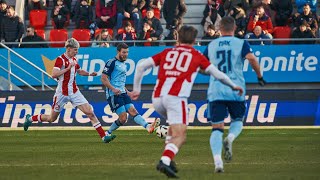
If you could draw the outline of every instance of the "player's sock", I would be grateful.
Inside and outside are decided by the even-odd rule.
[[[222,147],[223,131],[222,129],[213,128],[212,131],[210,138],[210,145],[211,149],[214,159],[215,164],[218,164],[222,162],[221,155],[222,151]]]
[[[165,144],[168,144],[172,138],[172,136],[167,135],[165,139]]]
[[[40,115],[35,115],[31,117],[31,120],[34,121],[42,122],[41,115],[43,114],[38,114]]]
[[[147,123],[143,117],[139,114],[138,114],[134,116],[133,119],[136,123],[142,126],[148,130],[148,128],[151,126],[148,127],[149,124]]]
[[[93,124],[93,126],[96,130],[101,138],[103,138],[106,134],[102,127],[100,122],[96,122],[98,123]]]
[[[231,122],[228,135],[227,137],[229,142],[233,143],[231,142],[235,141],[233,140],[238,137],[242,130],[243,126],[243,122],[241,121],[235,121]]]
[[[168,143],[167,145],[166,143],[165,149],[162,155],[161,159],[163,163],[169,166],[171,161],[172,159],[173,161],[173,159],[178,152],[179,151],[178,147],[174,144],[172,143]]]
[[[123,125],[119,120],[119,119],[115,121],[114,121],[107,132],[108,134],[112,134],[112,132],[119,128],[119,127]]]

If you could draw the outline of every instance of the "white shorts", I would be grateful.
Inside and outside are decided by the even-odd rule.
[[[74,106],[72,107],[76,107],[80,105],[88,103],[88,101],[86,99],[79,90],[77,92],[71,95],[67,96],[66,96],[61,93],[55,93],[54,98],[53,96],[53,100],[52,109],[56,112],[61,112],[64,107],[65,104],[69,102]]]
[[[175,96],[168,95],[160,97],[156,98],[152,98],[153,105],[156,111],[162,116],[168,120],[166,121],[170,124],[168,125],[177,124],[183,124],[187,125],[189,124],[188,119],[189,115],[188,108],[188,103],[187,98],[183,98]]]

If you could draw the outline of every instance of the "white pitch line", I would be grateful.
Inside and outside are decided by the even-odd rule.
[[[156,164],[136,163],[107,163],[109,164],[103,163],[56,163],[49,163],[47,164],[0,164],[0,167],[38,167],[51,166],[49,167],[55,166],[59,167],[60,166],[152,166]],[[233,162],[231,163],[227,163],[225,164],[226,166],[231,165],[281,165],[285,164],[290,165],[296,164],[296,162],[278,162],[272,163],[268,162],[264,163],[258,162],[251,162],[245,163]],[[185,163],[181,162],[183,163],[177,163],[177,165],[213,165],[213,163]],[[309,162],[299,162],[299,164],[320,164],[320,162],[311,162],[307,161]]]

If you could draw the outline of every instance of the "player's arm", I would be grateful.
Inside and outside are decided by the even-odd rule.
[[[141,84],[144,72],[149,69],[155,66],[154,60],[150,57],[144,60],[139,62],[136,68],[135,74],[134,76],[134,80],[133,91],[130,93],[133,94],[129,97],[131,97],[131,99],[135,100],[139,97],[141,90]]]
[[[84,70],[80,69],[78,69],[77,72],[79,75],[86,76],[97,76],[97,73],[95,72],[90,73]]]
[[[74,67],[74,63],[69,63],[68,67],[65,67],[67,68],[61,70],[60,68],[55,66],[52,71],[52,78],[57,78],[62,75],[68,71],[72,68],[73,65]]]
[[[103,73],[102,73],[101,77],[101,81],[103,84],[105,86],[113,92],[114,94],[118,95],[122,92],[121,91],[120,89],[116,89],[110,82],[107,74]]]
[[[239,90],[239,95],[242,95],[243,91],[243,89],[232,82],[230,78],[225,74],[217,69],[212,63],[211,65],[210,65],[206,68],[205,72],[208,73],[224,84],[230,87],[234,90]]]
[[[245,57],[249,62],[253,69],[256,73],[258,78],[258,83],[262,86],[263,86],[267,83],[266,82],[263,78],[262,74],[261,73],[259,64],[256,58],[253,54],[254,53],[248,53]]]

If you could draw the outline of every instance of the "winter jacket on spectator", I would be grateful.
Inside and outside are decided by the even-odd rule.
[[[224,9],[228,12],[230,12],[233,8],[237,6],[242,8],[245,11],[249,9],[250,7],[249,0],[225,0],[224,5],[223,3]]]
[[[151,14],[153,11],[150,9],[147,10],[147,15],[146,17],[142,19],[141,23],[141,27],[143,27],[143,24],[149,21],[153,22],[152,23],[151,28],[152,26],[152,28],[155,32],[156,37],[158,37],[158,38],[162,35],[163,31],[163,30],[160,20],[155,17],[154,18],[154,14],[152,15],[148,15],[148,11],[152,11]]]
[[[180,27],[182,25],[183,21],[182,22],[183,17],[187,11],[186,5],[184,0],[167,0],[164,2],[163,9],[163,16],[166,21],[166,29],[172,29],[172,26],[176,26]],[[177,24],[174,23],[177,22]]]
[[[22,39],[22,42],[45,42],[44,39],[36,34],[32,35],[34,36],[27,36]],[[46,44],[35,44],[37,43],[31,44],[25,44],[21,43],[20,48],[46,48],[49,46]]]
[[[24,33],[24,25],[21,18],[17,16],[9,17],[5,16],[2,20],[1,25],[1,39],[4,40],[6,41],[4,42],[18,42],[21,38]]]
[[[290,0],[273,0],[271,6],[270,6],[275,12],[275,20],[276,26],[284,26],[288,24],[288,21],[291,16],[293,10],[292,1]]]
[[[97,20],[96,20],[98,28],[112,28],[115,26],[116,20],[117,8],[117,4],[116,0],[104,1],[106,0],[97,0],[96,3],[96,14]],[[108,18],[108,19],[104,21],[103,18]]]
[[[63,4],[61,7],[57,6],[52,10],[51,17],[52,18],[57,29],[63,29],[68,18],[67,16],[69,15],[69,11]],[[54,13],[57,12],[57,14]]]
[[[46,8],[45,4],[45,0],[34,1],[32,0],[28,0],[28,7],[29,11],[32,10],[42,10]]]
[[[243,38],[245,34],[247,26],[246,17],[245,11],[240,7],[236,6],[229,12],[229,16],[233,17],[235,19],[236,25],[235,36],[239,38]]]
[[[77,30],[79,28],[80,28],[81,21],[84,21],[84,27],[81,28],[88,28],[91,21],[92,21],[93,17],[93,13],[92,6],[88,5],[86,1],[85,0],[81,0],[84,1],[77,5],[79,7],[75,7],[74,18],[76,25]]]
[[[206,32],[208,25],[213,24],[215,25],[215,30],[218,30],[219,28],[219,24],[221,20],[221,18],[220,14],[219,14],[217,9],[210,4],[208,6],[207,4],[203,12],[204,17],[203,18],[201,22],[201,25],[204,26],[204,31]]]
[[[311,29],[311,30],[315,36],[318,29],[318,24],[317,20],[311,11],[308,15],[306,15],[303,13],[298,16],[295,20],[295,27],[298,28],[299,28],[300,25],[305,21],[306,21]]]
[[[254,45],[270,45],[271,43],[271,41],[263,41],[263,39],[270,39],[269,37],[262,33],[258,36],[257,36],[253,33],[249,35],[248,39],[256,40],[254,41],[249,41],[249,44]]]
[[[136,8],[138,9],[140,14],[142,9],[145,5],[146,4],[145,0],[117,0],[117,12],[120,13],[128,12],[132,17],[133,12],[132,11]]]
[[[256,15],[250,16],[250,17],[247,27],[247,32],[252,32],[253,30],[256,26],[260,26],[261,27],[264,32],[265,30],[265,34],[269,33],[272,34],[273,30],[273,25],[270,17],[265,14],[260,18],[259,18],[257,22],[255,24],[254,20],[254,16]]]
[[[306,29],[305,31],[301,31],[298,27],[296,30],[294,30],[291,37],[294,38],[315,38],[314,34],[310,31],[312,30]],[[315,41],[311,41],[306,40],[302,41],[291,41],[292,44],[315,44]]]

